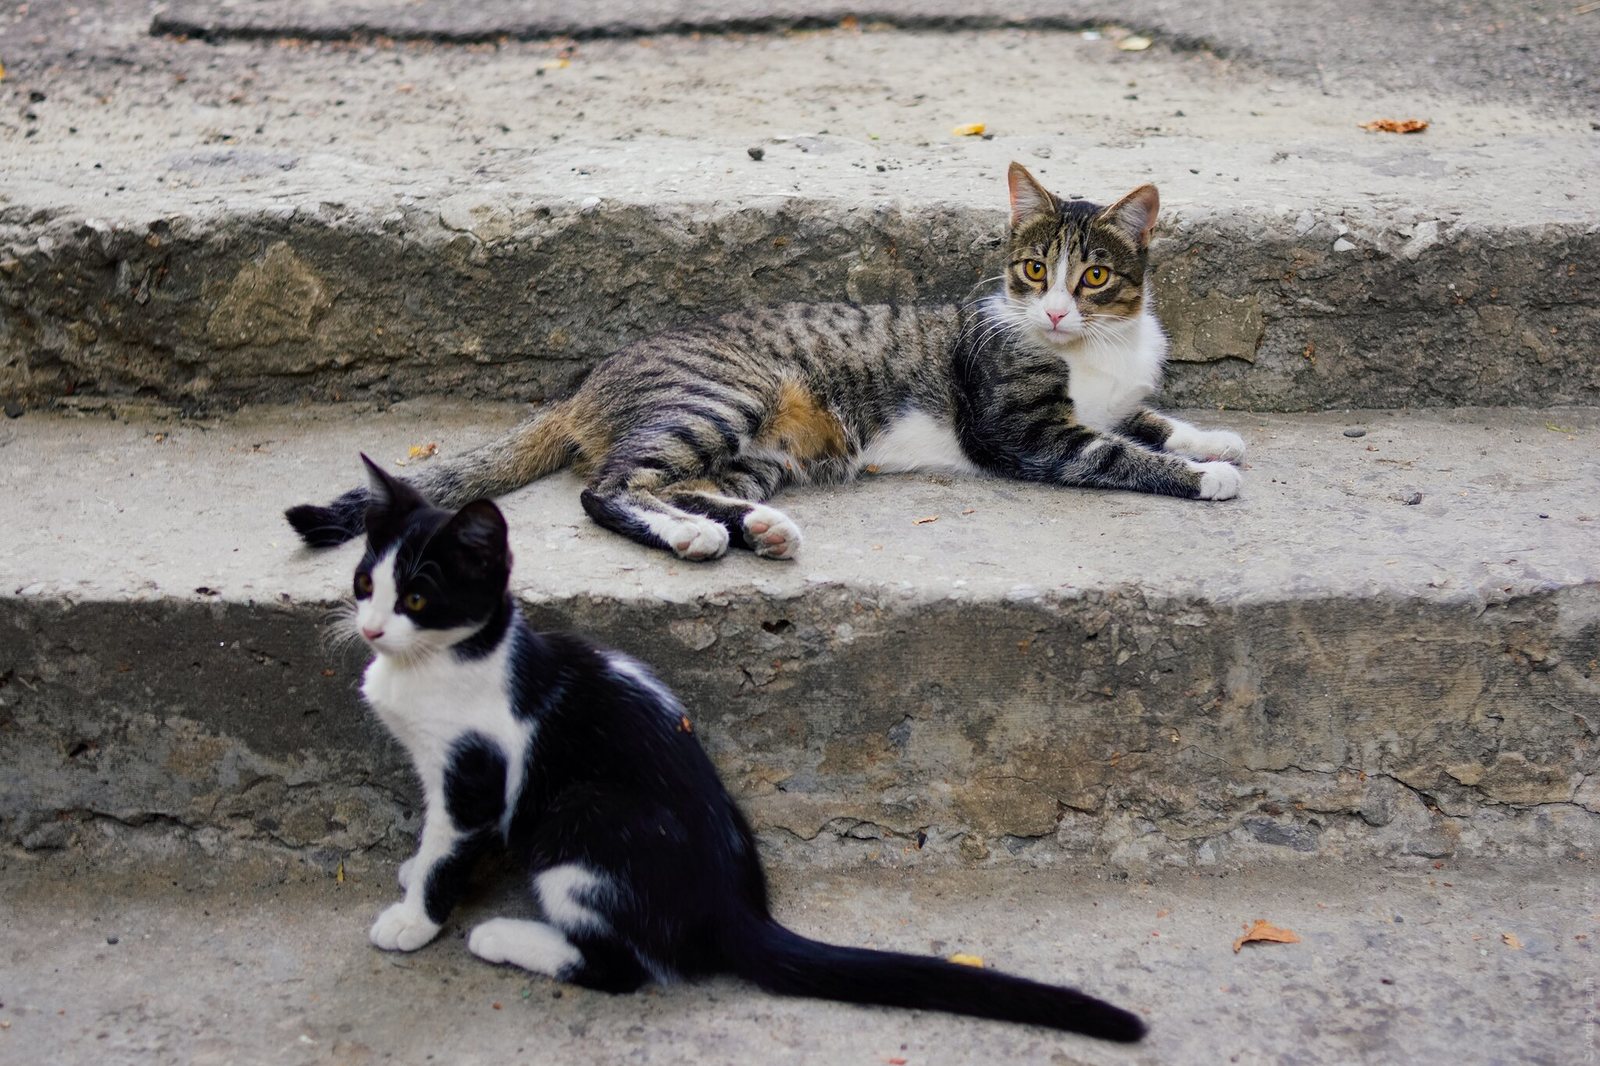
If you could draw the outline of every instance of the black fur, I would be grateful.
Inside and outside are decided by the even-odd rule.
[[[452,516],[379,475],[367,515],[372,537],[363,573],[390,551],[436,564],[412,569],[446,576],[427,578],[440,615],[417,622],[450,627],[469,616],[483,621],[479,632],[438,654],[473,662],[506,647],[510,716],[533,726],[527,751],[503,751],[491,737],[467,730],[450,746],[444,773],[444,812],[430,810],[427,818],[446,817],[455,844],[443,858],[411,876],[424,878],[427,916],[440,924],[460,895],[472,862],[489,845],[502,845],[535,876],[576,863],[602,880],[580,903],[604,920],[559,928],[582,958],[560,970],[561,978],[604,991],[632,991],[656,976],[738,975],[774,993],[907,1008],[924,1008],[1051,1027],[1119,1041],[1137,1041],[1146,1030],[1137,1016],[1079,992],[935,959],[819,943],[789,931],[773,920],[753,833],[694,735],[684,708],[635,664],[576,636],[538,633],[526,624],[506,591],[509,560],[503,523],[488,516],[494,505],[479,502]],[[523,770],[508,817],[503,805],[509,770]]]

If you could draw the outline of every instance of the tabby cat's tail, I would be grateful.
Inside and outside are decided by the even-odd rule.
[[[474,500],[499,496],[540,478],[569,463],[576,445],[568,405],[560,402],[540,411],[503,436],[455,458],[431,464],[404,479],[438,507],[456,509]],[[289,508],[284,516],[305,542],[314,548],[338,545],[363,533],[368,490],[364,487],[347,491],[327,506],[305,504]]]
[[[937,1011],[1044,1026],[1120,1042],[1136,1042],[1146,1034],[1145,1022],[1132,1013],[1077,991],[935,958],[824,944],[801,936],[767,917],[752,915],[726,929],[725,953],[731,970],[769,992],[864,1004]]]

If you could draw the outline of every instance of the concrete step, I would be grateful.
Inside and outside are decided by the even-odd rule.
[[[1323,83],[1283,64],[1158,45],[1136,53],[1062,29],[840,30],[802,34],[538,42],[456,48],[418,42],[199,41],[147,36],[141,17],[59,27],[5,53],[19,116],[0,124],[7,159],[0,223],[0,398],[38,405],[69,395],[139,396],[198,410],[255,402],[432,396],[527,401],[563,391],[594,361],[628,339],[713,312],[783,299],[960,300],[995,269],[1008,160],[1021,159],[1057,190],[1104,200],[1148,179],[1161,185],[1165,209],[1155,289],[1177,356],[1165,397],[1172,405],[1287,410],[1348,407],[1600,403],[1600,198],[1590,117],[1564,100],[1485,99],[1448,79],[1422,94],[1402,77],[1381,84],[1359,63]],[[1418,137],[1367,133],[1357,123],[1424,110],[1433,126]],[[986,122],[991,139],[951,134],[970,122]],[[1070,88],[1037,77],[1071,69]]]
[[[1599,840],[1600,634],[1600,410],[1496,411],[1190,416],[1241,430],[1253,451],[1242,499],[1219,505],[981,480],[902,477],[781,497],[808,536],[802,559],[789,565],[737,555],[713,564],[680,563],[599,530],[580,513],[577,480],[563,473],[505,499],[517,560],[514,587],[538,625],[579,629],[645,658],[687,699],[702,738],[774,853],[797,862],[1038,864],[1087,857],[1116,869],[1244,864],[1266,859],[1592,854]],[[278,514],[286,504],[328,497],[354,483],[358,448],[392,464],[430,440],[447,455],[491,437],[519,417],[516,408],[412,403],[388,407],[257,409],[226,420],[162,420],[107,408],[75,417],[30,415],[1,424],[0,500],[24,522],[0,565],[0,758],[4,840],[34,849],[64,846],[94,821],[180,826],[223,842],[257,842],[325,858],[405,849],[417,820],[407,768],[354,697],[361,656],[331,646],[324,621],[346,592],[356,547],[316,555],[298,547]]]
[[[614,998],[474,960],[461,937],[475,920],[522,911],[488,891],[454,917],[439,941],[410,956],[381,954],[365,941],[370,919],[395,895],[392,866],[348,864],[341,883],[333,870],[217,860],[179,850],[137,867],[105,866],[93,847],[51,860],[0,858],[7,921],[0,923],[0,950],[8,961],[0,1037],[8,1061],[62,1064],[450,1062],[473,1066],[538,1059],[549,1062],[967,1064],[1042,1062],[1073,1064],[1237,1063],[1247,1066],[1374,1063],[1561,1064],[1580,1060],[1592,1037],[1595,922],[1591,867],[1569,864],[1517,872],[1447,865],[1399,875],[1338,863],[1228,877],[1172,875],[1151,882],[1102,880],[1086,869],[925,872],[872,870],[830,875],[779,869],[774,902],[780,918],[813,937],[917,952],[978,954],[992,967],[1076,985],[1140,1011],[1153,1026],[1145,1044],[1127,1049],[1025,1027],[772,997],[728,978]],[[1298,934],[1300,943],[1231,947],[1243,926],[1261,917]]]

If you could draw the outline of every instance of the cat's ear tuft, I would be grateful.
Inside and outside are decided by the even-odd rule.
[[[1123,233],[1142,251],[1148,248],[1154,232],[1159,211],[1159,195],[1156,187],[1151,184],[1145,184],[1135,189],[1103,212],[1103,217]]]
[[[455,548],[455,559],[464,571],[477,575],[491,575],[497,572],[509,573],[511,562],[507,524],[500,509],[489,500],[479,500],[468,504],[459,510],[434,537],[432,543],[450,545]]]
[[[362,452],[360,457],[368,472],[368,497],[365,515],[365,526],[369,537],[392,521],[397,516],[426,505],[426,500],[407,483],[388,474]]]
[[[1011,209],[1011,224],[1014,228],[1029,219],[1042,215],[1054,214],[1058,210],[1056,198],[1037,181],[1023,165],[1017,162],[1011,162],[1008,172],[1008,185]]]

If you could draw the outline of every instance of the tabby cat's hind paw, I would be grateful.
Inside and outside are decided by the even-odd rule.
[[[1239,469],[1230,462],[1212,462],[1192,463],[1190,468],[1200,475],[1199,482],[1196,491],[1196,498],[1206,500],[1221,500],[1232,499],[1238,495],[1242,477]]]
[[[713,520],[696,515],[668,521],[657,531],[657,535],[681,558],[692,561],[712,560],[720,557],[728,550],[729,536],[726,528]]]
[[[761,504],[751,508],[743,517],[742,524],[746,545],[759,556],[776,559],[793,559],[797,553],[801,543],[801,534],[798,526],[788,516],[773,508]]]

